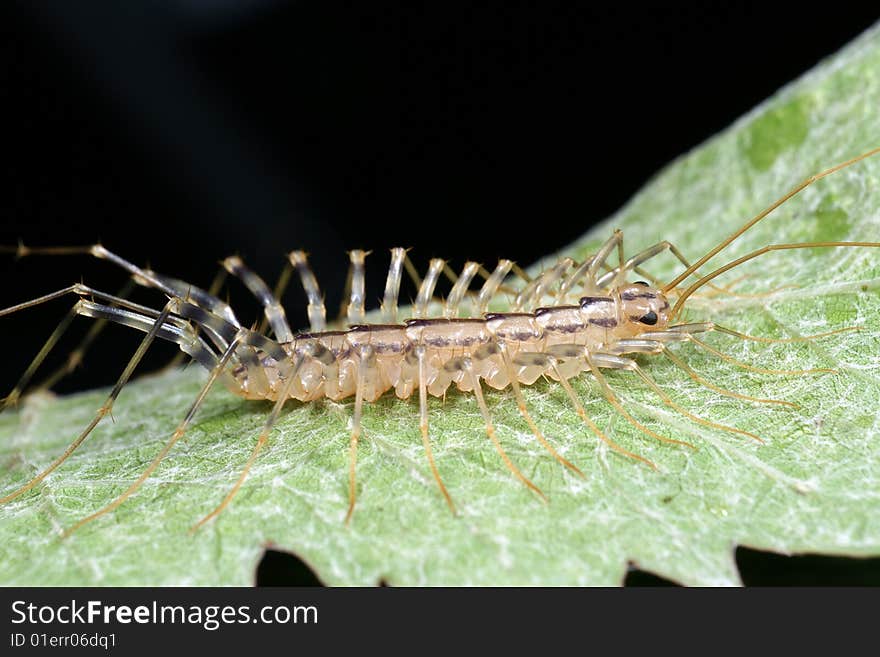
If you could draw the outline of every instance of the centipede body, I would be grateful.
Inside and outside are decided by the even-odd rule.
[[[880,151],[875,149],[811,177],[763,211],[692,265],[672,243],[663,241],[625,258],[622,231],[616,231],[593,255],[580,262],[564,257],[532,279],[502,258],[491,273],[475,262],[468,262],[457,275],[443,261],[435,258],[422,279],[402,247],[392,249],[381,310],[382,323],[366,323],[365,279],[367,251],[351,250],[346,304],[333,326],[329,325],[320,289],[303,250],[289,253],[288,266],[297,273],[308,301],[309,331],[294,333],[277,294],[237,256],[223,261],[224,270],[241,281],[262,306],[270,334],[243,327],[232,308],[215,294],[131,263],[99,244],[86,247],[15,247],[18,256],[81,253],[105,260],[127,271],[137,284],[163,292],[168,301],[160,311],[78,284],[1,311],[2,316],[71,294],[79,298],[6,400],[16,402],[40,364],[74,317],[80,315],[125,325],[145,333],[143,341],[92,422],[61,456],[26,484],[0,500],[7,503],[36,486],[77,449],[106,414],[154,339],[169,340],[210,372],[205,385],[164,448],[133,485],[109,505],[74,525],[71,531],[119,506],[140,487],[185,433],[210,389],[219,381],[240,397],[275,402],[248,461],[226,497],[197,526],[217,516],[232,500],[264,447],[286,401],[309,403],[325,398],[336,401],[355,397],[350,439],[349,504],[346,520],[351,518],[356,499],[356,452],[362,432],[363,406],[392,392],[402,400],[418,395],[422,444],[433,476],[450,509],[456,509],[432,454],[427,398],[445,396],[451,387],[475,397],[488,436],[505,466],[525,485],[543,499],[545,494],[511,461],[500,442],[483,395],[482,384],[498,390],[510,389],[535,439],[567,469],[584,474],[555,450],[529,413],[520,388],[544,377],[559,383],[588,429],[618,454],[656,468],[653,462],[613,441],[589,417],[568,381],[587,372],[616,412],[648,438],[692,449],[692,444],[656,433],[631,414],[605,379],[603,368],[633,372],[670,408],[698,424],[762,442],[758,435],[703,418],[674,402],[636,361],[635,356],[664,356],[700,384],[700,377],[670,353],[666,345],[687,341],[708,348],[695,335],[717,330],[745,339],[757,339],[708,321],[677,323],[685,300],[706,285],[730,293],[711,282],[719,275],[770,251],[812,247],[879,247],[875,242],[823,242],[769,245],[703,275],[698,268],[784,202],[815,181]],[[662,253],[672,253],[686,269],[670,283],[632,279],[648,261]],[[399,297],[404,270],[418,283],[418,295],[407,313],[401,311]],[[427,316],[442,272],[453,280],[439,316]],[[489,312],[489,305],[500,294],[510,299],[511,312]],[[755,402],[785,404],[782,400],[758,399],[714,386],[715,392]],[[477,276],[486,280],[478,290],[470,291]],[[686,287],[679,287],[692,275],[699,279]]]

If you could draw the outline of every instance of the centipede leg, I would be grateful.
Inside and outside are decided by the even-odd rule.
[[[292,366],[286,374],[286,378],[278,394],[277,400],[265,423],[251,452],[235,483],[216,507],[193,526],[190,531],[193,532],[221,514],[225,508],[229,505],[242,486],[259,455],[268,443],[268,437],[280,414],[284,404],[289,398],[290,392],[304,361],[304,355],[298,354],[294,359]]]
[[[523,289],[514,299],[513,309],[518,311],[523,310],[532,311],[541,304],[544,297],[549,294],[554,284],[563,278],[567,270],[575,264],[574,260],[566,257],[561,259],[552,267],[543,272],[527,285]]]
[[[63,537],[67,537],[88,523],[116,509],[140,488],[152,474],[178,441],[182,438],[208,393],[230,361],[244,336],[244,332],[240,331],[238,335],[233,339],[217,363],[211,370],[208,378],[184,418],[177,427],[170,438],[153,460],[135,481],[121,494],[111,502],[99,510],[80,520],[63,532]]]
[[[606,435],[587,414],[579,398],[569,382],[559,369],[556,358],[545,354],[535,354],[544,357],[555,377],[559,381],[574,407],[577,414],[593,433],[612,450],[624,456],[644,463],[653,469],[659,470],[654,462],[622,447]]]
[[[104,403],[98,410],[90,423],[68,447],[61,456],[57,457],[51,464],[18,489],[0,499],[0,504],[6,503],[29,491],[41,482],[58,467],[68,459],[74,452],[87,438],[103,418],[110,413],[114,403],[171,312],[173,299],[168,302],[131,358]]]
[[[381,303],[381,310],[383,321],[394,323],[398,323],[398,301],[404,263],[406,259],[406,250],[400,247],[391,249],[391,259],[389,267],[383,299]]]
[[[415,347],[415,354],[418,360],[419,393],[420,413],[420,430],[424,449],[434,478],[449,507],[453,514],[457,513],[456,508],[437,468],[430,443],[428,417],[426,370],[425,357],[426,349],[422,344]]]
[[[647,373],[642,370],[634,360],[615,355],[599,353],[592,353],[591,358],[597,367],[626,370],[636,373],[661,399],[665,404],[674,410],[697,423],[702,425],[745,436],[763,444],[764,440],[750,432],[711,421],[694,414],[685,409],[672,400],[663,390]]]
[[[583,472],[573,464],[562,456],[556,450],[546,439],[529,412],[517,378],[515,369],[506,344],[499,341],[498,345],[502,358],[520,414],[527,423],[538,442],[561,464],[575,473],[582,478],[584,478]]]
[[[349,253],[350,257],[350,277],[349,301],[346,310],[346,318],[349,325],[353,325],[363,323],[365,319],[365,259],[370,253],[362,250],[353,250]]]
[[[323,298],[315,275],[308,263],[307,254],[303,251],[292,251],[288,256],[288,266],[295,268],[298,273],[308,301],[307,312],[311,332],[319,332],[326,329],[326,310]],[[280,282],[276,287],[275,298],[280,300],[280,293],[278,289]],[[285,268],[282,278],[289,277],[289,269]],[[350,276],[347,283],[350,287]]]
[[[362,421],[363,405],[367,373],[371,369],[374,358],[374,354],[370,346],[361,347],[357,364],[357,379],[354,410],[352,421],[352,428],[349,449],[349,504],[345,519],[345,524],[349,525],[356,503],[356,480],[357,448],[362,429]]]
[[[671,242],[664,240],[647,248],[631,257],[625,262],[621,260],[620,265],[598,278],[596,282],[597,287],[601,289],[622,284],[624,274],[629,271],[635,271],[640,265],[664,252],[668,251],[682,264],[688,269],[691,265],[681,251]],[[709,284],[713,289],[730,295],[739,296],[731,290],[725,287]],[[700,276],[699,272],[694,272],[695,275]]]
[[[216,298],[219,293],[228,274],[228,273],[223,267],[219,267],[206,293],[210,297]],[[168,371],[176,368],[181,365],[186,357],[185,352],[178,352],[164,367],[160,368],[160,372]],[[202,328],[196,324],[195,331],[197,335]]]
[[[480,263],[470,262],[466,262],[461,273],[457,278],[447,298],[444,308],[444,317],[450,319],[458,317],[459,307],[466,293],[469,286],[480,268]]]
[[[34,374],[39,367],[77,315],[78,303],[68,312],[44,344],[8,395],[0,403],[0,413],[8,406],[15,406]],[[68,368],[72,370],[76,361],[68,359],[67,364]],[[63,366],[58,372],[64,372]]]
[[[484,398],[479,378],[474,371],[469,357],[464,357],[460,362],[463,369],[469,375],[477,402],[484,420],[486,434],[492,442],[496,450],[510,471],[526,486],[540,497],[546,503],[547,499],[541,490],[522,473],[509,457],[498,439],[492,419]]]
[[[692,444],[687,442],[669,438],[657,433],[645,426],[633,417],[623,406],[617,396],[613,391],[605,378],[587,350],[583,350],[583,357],[594,377],[599,384],[608,402],[632,425],[644,433],[664,443],[675,444],[687,447],[696,451],[696,447]]]
[[[89,329],[87,333],[76,347],[67,356],[64,363],[48,375],[45,379],[34,385],[34,390],[49,390],[56,385],[59,381],[73,372],[83,361],[89,349],[106,326],[107,320],[97,320]],[[116,294],[116,298],[126,299],[133,289],[135,284],[130,278],[126,283]],[[19,392],[23,392],[23,388],[27,385],[27,381],[18,383]]]
[[[606,240],[593,256],[589,258],[583,263],[567,278],[563,282],[560,287],[560,298],[564,303],[572,289],[583,279],[583,285],[582,290],[584,294],[597,294],[601,291],[596,284],[596,275],[616,247],[622,255],[622,248],[623,232],[616,228],[611,237]]]
[[[639,338],[620,340],[603,348],[606,353],[616,355],[637,353],[656,354],[662,353],[676,366],[681,369],[695,382],[721,395],[742,400],[766,404],[773,404],[798,408],[797,404],[783,400],[759,398],[731,391],[709,382],[673,353],[665,344],[672,342],[682,342],[690,339],[687,334],[669,331],[658,331],[641,334]]]
[[[259,302],[263,308],[265,318],[271,327],[277,341],[283,343],[291,342],[293,338],[293,333],[287,321],[284,308],[263,280],[257,274],[247,267],[241,258],[237,256],[229,256],[223,262],[224,268],[231,274],[243,282],[250,292]]]
[[[447,266],[445,260],[438,258],[430,259],[429,267],[427,272],[418,289],[416,300],[413,305],[413,318],[422,318],[427,317],[428,309],[429,304],[433,298],[434,293],[440,274],[444,271]]]
[[[798,376],[819,373],[835,373],[834,368],[814,368],[799,370],[789,370],[773,369],[758,367],[741,361],[715,348],[703,341],[695,337],[694,333],[701,333],[716,331],[728,334],[740,339],[774,343],[803,342],[817,339],[837,333],[860,329],[857,327],[848,327],[810,336],[777,339],[746,335],[720,326],[713,322],[704,322],[700,323],[684,324],[670,326],[664,334],[678,336],[682,339],[690,342],[721,359],[732,364],[737,367],[758,373],[782,376]]]

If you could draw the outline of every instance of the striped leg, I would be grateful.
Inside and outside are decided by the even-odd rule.
[[[231,274],[241,280],[263,307],[265,317],[271,327],[278,342],[287,343],[293,341],[293,334],[286,319],[284,309],[263,280],[254,272],[246,266],[240,257],[236,256],[226,257],[223,263],[224,268]]]
[[[242,339],[244,331],[240,330],[239,334],[231,342],[217,363],[211,370],[208,378],[187,413],[170,438],[150,464],[141,474],[133,484],[110,503],[96,512],[82,519],[66,530],[62,536],[66,537],[86,524],[116,509],[140,488],[152,474],[174,446],[183,436],[209,392],[230,361]]]
[[[155,320],[136,351],[129,361],[104,403],[98,410],[90,423],[67,448],[62,455],[58,457],[48,466],[22,486],[0,499],[0,504],[6,503],[29,491],[41,482],[58,467],[67,460],[86,439],[103,418],[111,412],[114,403],[145,353],[168,319],[172,309],[172,299],[165,307]],[[102,310],[115,311],[113,314],[126,312],[81,301],[77,305],[77,312],[82,309],[86,315],[90,308],[96,312]]]

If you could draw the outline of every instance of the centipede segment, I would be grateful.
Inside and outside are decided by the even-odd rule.
[[[366,406],[392,391],[400,400],[418,395],[419,428],[426,461],[441,497],[454,513],[457,507],[442,477],[443,465],[435,460],[430,429],[430,397],[444,397],[451,388],[473,395],[489,442],[511,475],[544,502],[548,498],[506,451],[485,399],[484,386],[497,390],[510,389],[522,418],[538,445],[576,477],[585,474],[557,450],[529,411],[522,389],[543,377],[559,383],[586,430],[618,455],[656,469],[656,463],[614,441],[591,419],[570,379],[588,374],[610,407],[645,438],[676,448],[696,449],[695,445],[650,429],[631,412],[602,372],[609,369],[633,373],[662,404],[696,424],[760,443],[760,436],[701,417],[674,401],[634,357],[664,357],[692,380],[716,393],[754,403],[794,407],[791,402],[753,397],[716,386],[690,367],[670,346],[684,341],[734,365],[766,374],[798,375],[832,370],[773,370],[742,363],[697,337],[714,330],[742,340],[779,341],[809,340],[854,328],[849,327],[806,338],[774,339],[749,336],[711,321],[675,323],[689,297],[707,285],[720,294],[732,292],[711,282],[718,276],[768,252],[817,247],[880,247],[878,242],[828,242],[768,245],[702,275],[699,269],[751,227],[811,183],[880,151],[875,149],[805,180],[692,264],[667,240],[625,258],[622,231],[615,231],[594,255],[581,262],[565,257],[532,278],[511,261],[502,258],[490,272],[477,262],[467,262],[458,274],[441,258],[432,259],[421,277],[403,247],[392,249],[378,324],[366,323],[366,250],[352,250],[344,300],[337,319],[329,323],[321,290],[304,251],[290,251],[285,269],[274,291],[236,255],[223,260],[223,273],[238,278],[262,306],[266,332],[244,328],[229,305],[218,298],[219,277],[208,291],[131,263],[102,246],[33,248],[22,245],[5,249],[20,256],[82,254],[105,260],[127,271],[133,283],[161,292],[167,300],[160,311],[127,300],[127,291],[112,296],[79,283],[0,311],[0,317],[72,294],[77,300],[3,403],[14,404],[77,315],[100,320],[61,370],[48,378],[51,383],[73,369],[104,324],[112,322],[136,329],[146,334],[103,405],[63,453],[23,485],[0,498],[6,504],[35,488],[79,448],[110,410],[148,348],[157,339],[170,341],[210,373],[181,423],[138,479],[111,503],[75,524],[68,533],[120,506],[145,483],[191,425],[208,393],[218,381],[241,398],[275,402],[239,475],[219,504],[194,527],[199,527],[220,514],[231,503],[268,441],[285,403],[354,399],[348,462],[349,499],[344,521],[350,522],[357,503],[357,456]],[[295,271],[307,298],[308,332],[292,332],[279,297]],[[686,269],[666,285],[641,268],[653,258],[669,251]],[[401,308],[399,298],[404,270],[418,289],[412,307]],[[451,279],[451,289],[443,301],[434,296],[441,274]],[[508,312],[489,312],[498,297],[507,299]],[[479,289],[470,290],[477,276],[485,280]],[[440,316],[428,316],[431,308],[441,308]],[[685,288],[680,287],[692,276],[698,279]],[[649,280],[630,282],[632,274]]]

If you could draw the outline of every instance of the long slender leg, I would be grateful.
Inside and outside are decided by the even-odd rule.
[[[583,359],[599,384],[606,398],[618,412],[632,425],[644,433],[664,443],[681,445],[696,450],[695,446],[687,442],[669,438],[651,430],[633,417],[624,407],[593,360],[588,349],[580,345],[554,345],[547,350],[554,356],[567,357],[579,357]]]
[[[642,353],[655,355],[662,353],[668,357],[674,364],[683,370],[696,382],[722,395],[754,402],[769,404],[776,404],[798,408],[797,404],[781,400],[758,398],[730,391],[710,383],[700,376],[665,346],[667,342],[678,342],[694,339],[685,334],[668,331],[660,331],[643,334],[640,338],[619,340],[613,344],[605,345],[602,353],[617,356],[624,354]]]
[[[44,379],[34,386],[38,390],[49,390],[63,378],[69,375],[82,363],[87,352],[107,324],[107,320],[99,320],[94,323],[75,349],[68,354],[63,365],[57,368]],[[134,288],[135,282],[129,279],[126,283],[115,295],[125,300]],[[24,383],[21,387],[20,391],[28,384]]]
[[[405,251],[404,262],[404,267],[408,275],[412,281],[416,289],[421,288],[422,280],[414,264]]]
[[[426,274],[419,289],[414,306],[413,313],[413,318],[423,318],[427,316],[428,305],[433,297],[434,292],[440,275],[446,266],[446,262],[438,257],[430,260],[428,272]]]
[[[139,285],[155,288],[172,297],[188,298],[193,303],[202,307],[206,310],[221,317],[228,323],[238,328],[239,325],[231,309],[228,305],[189,283],[161,275],[149,269],[140,268],[99,244],[75,247],[30,247],[20,244],[15,251],[18,257],[34,255],[87,255],[110,262],[128,272]],[[9,248],[0,248],[0,251],[9,251]]]
[[[434,458],[430,442],[428,418],[426,371],[425,359],[427,349],[422,345],[417,345],[415,349],[415,354],[418,361],[419,391],[420,417],[420,430],[424,449],[434,478],[449,507],[453,514],[457,513],[455,505],[441,477]]]
[[[562,386],[578,415],[593,433],[612,450],[624,456],[644,463],[653,469],[659,470],[654,462],[624,448],[609,438],[595,423],[587,414],[579,398],[569,382],[559,369],[557,359],[551,355],[535,353],[530,356],[542,358],[541,362],[546,363]]]
[[[492,442],[496,450],[507,467],[520,481],[539,496],[546,503],[547,499],[541,490],[523,474],[512,461],[503,448],[497,436],[491,416],[483,395],[479,378],[474,371],[470,357],[460,358],[460,367],[469,375],[480,411],[483,417],[486,433]]]
[[[540,304],[545,295],[547,295],[551,287],[564,276],[565,272],[573,266],[574,260],[566,257],[562,259],[549,269],[545,271],[537,277],[520,292],[515,299],[513,306],[514,310],[533,309]]]
[[[688,269],[690,264],[681,251],[671,242],[664,240],[647,248],[633,256],[615,268],[599,277],[596,282],[598,288],[603,289],[611,285],[621,285],[624,279],[624,274],[628,271],[635,271],[640,265],[662,253],[668,251]],[[730,294],[736,295],[738,294],[724,287],[712,285],[713,289]],[[694,272],[696,276],[700,276],[699,272]]]
[[[399,247],[391,249],[391,262],[389,268],[381,309],[383,320],[393,324],[398,322],[398,301],[403,265],[406,258],[406,250]]]
[[[765,404],[774,404],[788,406],[794,408],[799,408],[799,405],[789,401],[754,397],[722,388],[706,380],[673,353],[668,347],[664,346],[663,353],[671,362],[684,371],[693,380],[699,384],[721,395],[734,398]]]
[[[305,354],[297,354],[286,376],[288,377],[279,392],[277,399],[269,416],[264,424],[263,428],[251,453],[237,480],[220,503],[208,514],[201,519],[192,527],[191,532],[196,530],[220,514],[231,502],[243,484],[261,451],[268,443],[268,437],[279,416],[284,404],[288,400],[290,392],[305,358]]]
[[[350,268],[350,278],[351,282],[350,291],[350,296],[346,311],[346,317],[349,325],[356,325],[364,322],[365,318],[365,257],[370,254],[362,250],[352,250],[349,254],[351,263]]]
[[[560,298],[565,299],[576,284],[584,278],[583,294],[594,294],[600,292],[600,288],[596,285],[596,275],[609,256],[615,248],[622,249],[623,232],[617,228],[611,236],[598,250],[594,255],[586,260],[563,282],[560,288]]]
[[[315,276],[308,264],[307,255],[304,251],[294,251],[289,254],[289,261],[299,274],[302,285],[307,297],[308,303],[307,311],[311,332],[319,332],[326,329],[326,311],[323,297]]]
[[[228,273],[224,268],[220,267],[217,271],[213,280],[206,293],[210,297],[216,298],[222,287]],[[170,370],[179,366],[183,361],[186,355],[184,352],[178,352],[160,371]],[[200,328],[197,324],[195,328],[196,334],[200,333]]]
[[[173,299],[178,298],[173,312],[197,321],[202,324],[211,338],[223,350],[240,325],[231,309],[228,305],[189,283],[157,274],[149,270],[138,267],[99,244],[83,247],[49,247],[31,248],[20,244],[16,251],[19,258],[28,255],[57,255],[84,254],[108,261],[129,272],[138,284],[158,289]],[[24,307],[48,300],[51,294],[18,306]],[[223,334],[227,335],[226,341],[219,339]],[[65,294],[63,290],[55,293],[56,296]],[[13,311],[18,307],[14,307],[6,311]]]
[[[14,406],[18,401],[23,391],[40,365],[47,356],[77,315],[77,305],[75,305],[65,316],[44,344],[11,391],[0,403],[0,413],[8,406]]]
[[[362,428],[362,418],[364,394],[366,386],[366,379],[368,372],[374,368],[374,354],[371,347],[365,346],[360,349],[357,367],[357,378],[355,402],[350,439],[349,456],[349,505],[345,519],[346,526],[350,523],[356,502],[356,476],[357,448]]]
[[[498,346],[520,414],[529,426],[534,436],[545,449],[561,464],[584,479],[584,473],[573,464],[558,453],[556,449],[545,438],[529,412],[516,375],[516,371],[506,344],[499,341]]]
[[[857,327],[849,327],[815,335],[782,339],[775,339],[769,338],[761,339],[724,328],[712,322],[703,322],[701,323],[684,324],[669,326],[666,332],[644,334],[644,337],[654,338],[659,335],[661,340],[669,340],[668,336],[676,335],[692,343],[725,361],[743,369],[764,374],[787,376],[795,376],[818,373],[835,373],[836,370],[828,368],[815,368],[799,370],[786,370],[762,368],[748,364],[718,350],[699,339],[695,337],[694,333],[717,331],[729,334],[742,339],[758,339],[758,341],[777,342],[801,342],[821,338],[831,334],[852,330],[857,330]]]
[[[458,316],[459,306],[467,291],[467,289],[480,268],[479,263],[469,261],[465,265],[460,276],[459,275],[451,290],[446,302],[444,309],[444,317],[449,318],[454,318]]]
[[[51,464],[25,484],[16,490],[0,499],[0,505],[8,502],[27,492],[42,481],[73,454],[76,449],[83,443],[92,431],[105,416],[111,412],[113,404],[168,317],[172,308],[172,300],[164,308],[143,340],[123,371],[103,405],[98,410],[90,423],[68,447],[61,456],[57,457]]]
[[[188,282],[163,275],[149,269],[143,269],[144,272],[173,291],[175,295],[205,310],[222,318],[229,324],[237,328],[240,327],[240,323],[231,307],[216,296],[222,286],[227,272],[223,269],[219,269],[208,291],[202,289]],[[139,284],[148,287],[154,287],[150,280],[143,280],[139,275],[133,275],[133,280]]]
[[[57,343],[76,315],[82,313],[77,311],[80,305],[75,304],[44,344],[40,351],[30,364],[13,389],[0,405],[0,411],[8,405],[14,405],[36,371]],[[68,294],[97,297],[109,302],[128,307],[140,312],[155,315],[156,311],[128,301],[120,296],[109,295],[80,284],[75,284],[57,292],[0,311],[0,316],[10,314]],[[84,352],[97,335],[95,326],[99,326],[106,320],[100,319],[98,324],[92,327],[84,340],[74,353],[68,358],[67,363],[49,377],[40,387],[47,388],[63,375],[72,370],[81,359]]]
[[[252,294],[259,301],[263,308],[265,317],[274,332],[276,340],[282,343],[287,343],[293,341],[293,334],[287,321],[283,307],[274,296],[264,281],[258,275],[245,265],[241,258],[237,256],[229,256],[223,262],[223,266],[227,271],[241,280]]]
[[[500,259],[495,269],[489,276],[480,291],[478,296],[476,314],[481,315],[487,312],[489,303],[501,286],[504,280],[513,267],[514,262],[504,259]]]
[[[242,330],[229,345],[215,366],[211,370],[209,376],[189,410],[170,438],[150,464],[132,484],[121,494],[110,503],[101,509],[78,521],[64,532],[63,537],[68,536],[86,524],[117,508],[139,489],[152,474],[177,442],[182,438],[208,393],[230,361],[245,334]]]
[[[669,406],[681,414],[702,425],[746,436],[764,445],[764,440],[754,434],[744,430],[711,421],[691,413],[673,401],[646,372],[642,370],[634,360],[611,354],[595,353],[590,356],[597,367],[628,370],[634,372]]]

